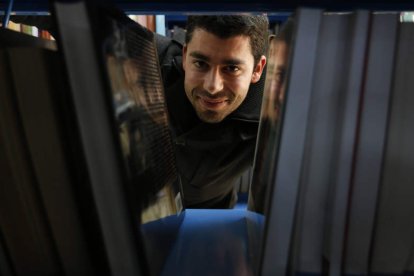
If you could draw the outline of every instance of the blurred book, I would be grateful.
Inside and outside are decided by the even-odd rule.
[[[0,229],[12,270],[16,271],[17,275],[48,274],[59,274],[63,271],[69,275],[88,275],[93,272],[90,256],[91,252],[86,243],[84,229],[81,221],[73,184],[75,179],[72,175],[65,150],[66,146],[63,133],[60,109],[65,103],[59,100],[67,89],[63,80],[62,63],[52,43],[45,41],[43,45],[37,38],[1,29],[2,58],[0,64],[2,71],[0,75],[1,82],[5,89],[1,89],[3,98],[0,119],[2,123],[0,129],[2,140],[0,147],[2,163],[0,176],[2,185],[1,216]]]
[[[399,12],[375,13],[367,11],[358,11],[347,13],[327,13],[317,9],[298,9],[295,18],[295,28],[285,92],[280,116],[272,116],[273,134],[270,136],[268,118],[263,117],[263,110],[277,103],[275,89],[265,88],[255,163],[250,192],[249,210],[263,214],[266,222],[263,232],[251,226],[252,237],[262,235],[261,254],[257,269],[261,275],[371,275],[400,275],[413,272],[413,212],[412,166],[414,153],[410,142],[412,138],[412,104],[412,73],[413,25],[408,23],[402,24],[398,22]],[[275,75],[271,68],[274,61],[269,52],[267,79],[269,83]]]
[[[389,116],[389,103],[391,99],[391,87],[393,76],[393,71],[398,19],[398,14],[371,14],[370,31],[368,35],[368,46],[366,54],[366,63],[363,83],[359,115],[359,123],[357,136],[355,137],[354,162],[353,176],[350,183],[350,187],[347,211],[347,225],[343,231],[345,235],[345,242],[339,248],[344,253],[343,260],[337,257],[337,264],[343,262],[343,270],[346,274],[355,275],[361,275],[368,274],[373,234],[376,230],[374,226],[374,220],[376,211],[382,171],[382,163],[387,133],[387,124]]]
[[[414,103],[414,80],[412,72],[414,61],[413,49],[414,45],[414,23],[402,23],[399,27],[394,69],[391,73],[393,77],[392,92],[390,99],[390,112],[388,124],[387,139],[384,151],[384,158],[382,166],[382,175],[376,214],[370,265],[370,271],[374,273],[403,274],[409,271],[413,271],[414,221],[414,205],[412,199],[414,195],[414,147],[412,142],[414,137],[414,113],[412,107]]]

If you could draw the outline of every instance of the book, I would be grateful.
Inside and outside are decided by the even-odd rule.
[[[6,29],[2,29],[0,33],[0,47],[20,47],[24,45],[29,45],[32,47],[41,47],[47,49],[56,50],[56,43],[53,41],[48,40],[44,39],[36,39],[33,37],[29,35],[22,33],[18,31]]]
[[[344,85],[344,95],[341,101],[344,103],[341,121],[341,127],[338,129],[339,135],[338,143],[336,148],[335,161],[337,164],[331,177],[334,184],[331,189],[331,193],[337,189],[342,193],[335,196],[341,196],[342,216],[336,219],[330,207],[327,208],[325,234],[327,234],[335,232],[339,234],[339,240],[336,240],[337,237],[331,236],[331,239],[325,239],[325,256],[330,256],[332,247],[341,250],[342,243],[346,242],[342,230],[346,222],[346,215],[344,216],[343,210],[347,208],[347,201],[351,183],[353,171],[354,151],[359,121],[359,113],[361,102],[361,96],[363,81],[363,74],[365,67],[364,62],[367,48],[369,23],[370,15],[368,11],[356,11],[351,21],[352,31],[347,37],[351,37],[351,43],[349,46],[349,65],[345,84]],[[342,257],[338,256],[336,260],[328,259],[334,267],[339,265]],[[337,197],[333,197],[327,206],[333,206]],[[333,224],[334,220],[339,226]]]
[[[286,82],[284,77],[289,65],[290,51],[289,47],[292,42],[279,40],[272,36],[269,40],[266,69],[265,82],[263,90],[263,97],[261,109],[258,135],[255,152],[251,181],[249,189],[248,208],[251,211],[264,214],[267,206],[267,194],[273,181],[273,172],[278,144],[279,133]],[[288,32],[292,32],[293,26],[293,20],[290,24]]]
[[[81,155],[82,149],[75,143],[79,138],[72,121],[73,111],[67,97],[68,88],[63,71],[62,62],[53,42],[43,40],[20,33],[0,30],[0,43],[8,47],[3,47],[7,68],[5,83],[9,83],[11,93],[10,100],[3,103],[9,103],[8,108],[9,112],[0,116],[9,120],[10,127],[18,128],[20,137],[10,139],[14,143],[13,150],[17,152],[26,152],[19,155],[8,155],[11,171],[15,170],[23,175],[30,174],[25,179],[31,183],[29,189],[20,191],[24,195],[20,198],[35,198],[28,203],[24,200],[9,199],[9,209],[14,209],[33,214],[33,218],[11,214],[4,217],[9,230],[3,235],[6,242],[20,235],[35,238],[26,246],[34,248],[30,250],[18,244],[9,242],[6,247],[9,255],[19,257],[12,265],[18,269],[45,270],[45,257],[49,257],[55,262],[53,274],[78,275],[92,275],[106,273],[105,256],[100,252],[99,226],[94,219],[94,214],[90,212],[90,200],[87,196],[87,181],[84,176]],[[34,259],[33,254],[42,260],[36,261],[29,265],[25,264],[26,260]],[[49,255],[32,253],[35,250],[46,250],[50,251]],[[15,183],[12,179],[4,185],[11,190]],[[25,223],[30,226],[22,227]],[[42,210],[37,213],[36,208]],[[40,226],[44,230],[37,230]]]
[[[56,51],[33,47],[18,47],[7,49],[10,62],[10,72],[14,82],[15,96],[19,115],[29,154],[29,162],[33,165],[34,177],[37,182],[36,186],[46,213],[46,219],[54,242],[55,250],[66,274],[71,275],[90,275],[94,270],[91,260],[91,255],[80,214],[81,210],[74,187],[77,179],[72,176],[73,172],[68,162],[68,152],[64,149],[69,145],[65,140],[65,135],[61,109],[64,103],[62,95],[68,92],[63,72],[61,59]]]
[[[406,271],[409,272],[409,273],[414,271],[414,256],[413,251],[411,248],[411,253],[407,264],[406,267]]]
[[[153,33],[132,21],[122,12],[112,7],[108,8],[86,1],[69,4],[63,1],[54,3],[53,12],[57,25],[57,39],[69,81],[71,99],[76,113],[75,120],[79,128],[85,163],[88,170],[88,178],[98,220],[101,225],[103,241],[108,259],[108,265],[114,274],[135,275],[148,271],[155,275],[162,269],[163,260],[154,262],[156,266],[141,261],[167,255],[168,248],[153,248],[146,237],[152,233],[146,233],[147,228],[140,226],[174,215],[179,222],[182,209],[181,188],[177,172],[159,67]]]
[[[0,231],[12,269],[18,275],[50,275],[59,273],[59,265],[54,250],[54,242],[49,234],[49,229],[40,197],[36,188],[37,184],[22,127],[16,107],[12,78],[9,67],[10,63],[5,50],[0,48],[0,92],[0,171],[1,184],[0,203]]]
[[[408,270],[412,272],[412,253],[414,242],[413,234],[414,226],[412,218],[414,213],[414,205],[412,201],[414,194],[412,183],[414,176],[413,164],[414,160],[414,148],[412,142],[414,135],[413,127],[414,115],[412,108],[414,101],[412,93],[414,86],[414,81],[411,69],[414,63],[412,52],[414,44],[414,27],[412,23],[400,23],[396,50],[395,65],[388,69],[393,77],[390,112],[386,145],[384,151],[384,157],[382,168],[381,183],[378,197],[377,210],[371,252],[370,273],[402,274]]]
[[[388,113],[391,90],[392,76],[398,19],[398,14],[372,14],[368,49],[360,115],[360,122],[355,150],[354,170],[350,188],[348,221],[346,229],[346,239],[343,264],[343,272],[350,274],[362,275],[369,273],[369,265],[374,227],[374,219],[377,206],[377,200],[380,184],[384,146],[386,140]]]
[[[364,42],[363,23],[357,25],[356,20],[365,21],[365,31],[367,30],[368,16],[355,13],[325,13],[322,19],[318,42],[317,56],[315,64],[312,94],[305,148],[303,166],[301,174],[301,185],[293,245],[293,252],[292,271],[296,272],[322,274],[326,268],[324,264],[324,252],[326,245],[326,225],[329,220],[329,205],[334,205],[335,200],[331,196],[332,187],[340,186],[340,180],[335,174],[343,165],[347,166],[342,173],[346,186],[351,174],[349,163],[352,159],[352,155],[345,160],[346,155],[353,153],[353,138],[355,134],[361,81],[357,74],[362,72],[363,65],[361,57],[365,48]],[[342,242],[343,238],[339,236],[334,242]],[[357,83],[349,83],[353,77]],[[362,34],[356,36],[357,32],[362,29]],[[361,40],[349,39],[351,37],[359,38]],[[340,194],[346,199],[346,193]],[[347,160],[347,164],[341,163]]]
[[[12,267],[10,263],[10,259],[8,257],[6,248],[4,242],[3,235],[0,231],[0,274],[6,276],[12,276]]]
[[[259,129],[257,138],[253,168],[249,174],[250,186],[248,192],[248,203],[246,215],[246,224],[248,239],[248,248],[253,271],[258,272],[259,266],[264,226],[264,219],[266,214],[268,203],[268,194],[274,179],[274,165],[276,160],[283,109],[286,84],[286,79],[285,77],[290,65],[292,38],[295,25],[295,21],[292,17],[284,24],[281,32],[276,36],[270,34],[267,55],[267,61],[262,78],[264,81],[264,86],[258,91],[263,90],[263,98],[261,107]]]
[[[274,182],[270,184],[268,205],[265,212],[266,218],[259,269],[259,275],[283,275],[287,272],[290,253],[290,244],[292,237],[298,191],[300,184],[300,174],[302,167],[303,155],[305,144],[306,132],[308,123],[309,105],[312,92],[311,87],[316,59],[317,40],[322,14],[321,10],[300,9],[297,14],[292,51],[292,58],[288,74],[284,108],[281,124],[280,142],[275,164],[271,169],[274,174]]]

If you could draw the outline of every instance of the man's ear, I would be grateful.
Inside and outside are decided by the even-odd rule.
[[[255,67],[252,76],[251,83],[255,83],[259,81],[262,74],[264,68],[266,64],[266,58],[263,54]]]
[[[185,43],[182,50],[182,66],[184,71],[185,71],[186,61],[187,46]]]

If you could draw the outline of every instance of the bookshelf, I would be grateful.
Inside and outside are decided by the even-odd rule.
[[[296,185],[287,185],[290,183],[285,182],[285,187],[281,186],[275,192],[276,198],[278,205],[273,207],[277,218],[282,222],[278,225],[284,225],[283,229],[276,229],[279,235],[276,246],[270,243],[267,246],[266,251],[269,258],[276,252],[274,248],[278,247],[280,259],[278,261],[284,265],[278,271],[281,276],[290,264],[288,260],[290,247],[289,241],[297,237],[298,243],[303,241],[303,247],[297,247],[295,253],[300,261],[302,257],[301,250],[305,251],[305,241],[309,241],[314,242],[315,240],[308,237],[310,236],[294,236],[299,234],[295,232],[296,223],[301,219],[312,218],[314,217],[305,212],[307,210],[311,210],[310,208],[306,209],[302,206],[301,206],[304,210],[300,218],[295,218],[296,196],[299,192],[299,199],[303,197],[303,188],[299,187],[303,184],[300,182],[306,180],[294,179]],[[343,2],[339,1],[334,4],[328,1],[324,1],[312,2],[304,1],[271,3],[266,1],[262,1],[254,3],[251,1],[229,1],[223,4],[220,4],[220,8],[226,12],[236,12],[245,11],[262,12],[264,11],[274,13],[273,18],[274,21],[282,21],[286,16],[292,12],[297,5],[302,5],[314,7],[323,7],[334,10],[342,10],[366,8],[385,11],[394,10],[409,10],[414,8],[414,4],[410,3],[407,1],[384,1],[380,2],[366,1],[361,1],[357,2],[353,1]],[[130,1],[118,1],[117,4],[122,8],[129,13],[144,17],[140,18],[133,18],[137,21],[145,19],[147,23],[147,17],[152,16],[150,12],[156,15],[164,14],[167,13],[166,20],[167,25],[170,24],[181,24],[185,19],[185,15],[178,15],[178,13],[184,14],[191,13],[195,11],[200,12],[214,12],[217,8],[209,2],[191,3],[185,1],[164,3],[159,1],[154,1],[146,3],[138,3]],[[323,254],[329,255],[336,263],[336,267],[332,268],[331,275],[340,275],[340,263],[342,258],[341,253],[335,254],[338,252],[343,252],[343,247],[342,240],[345,234],[349,235],[350,232],[356,236],[360,234],[360,230],[354,230],[350,228],[349,233],[343,233],[345,220],[347,219],[345,214],[343,213],[344,207],[347,203],[347,192],[342,192],[340,189],[333,192],[334,197],[339,198],[332,208],[332,212],[340,215],[335,217],[341,222],[335,224],[343,227],[340,229],[330,229],[330,234],[327,239],[331,239],[331,248],[327,249],[329,253],[323,252]],[[291,135],[294,138],[301,139],[297,142],[293,139],[285,139],[285,141],[291,141],[282,148],[285,150],[293,150],[296,152],[298,159],[294,161],[297,166],[295,168],[295,174],[299,179],[299,176],[308,177],[301,175],[303,172],[301,166],[303,163],[302,159],[307,158],[312,159],[307,156],[301,155],[304,150],[297,145],[299,144],[303,147],[311,148],[315,145],[305,144],[305,137],[308,126],[303,124],[301,125],[294,123],[290,126],[294,126],[294,129],[290,129],[291,132],[284,132]],[[382,260],[388,257],[383,257],[387,250],[385,250],[398,243],[385,243],[386,237],[385,232],[389,230],[382,226],[381,230],[376,233],[375,247],[382,248],[384,250],[378,250],[378,253],[374,256],[375,260],[372,266],[374,270],[383,271],[382,264]],[[45,2],[36,2],[24,1],[15,4],[15,14],[45,14],[49,11]],[[300,104],[309,104],[313,105],[313,110],[317,109],[319,103],[311,101],[310,90],[307,95],[303,95],[303,93],[295,95],[296,99],[291,97],[290,109],[289,110],[293,115],[286,114],[292,117],[296,111],[291,107],[296,107]],[[408,133],[408,134],[404,132],[408,127],[402,131],[397,129],[398,125],[394,122],[393,122],[395,130],[394,139],[389,141],[395,147],[400,144],[405,145],[409,152],[412,152],[412,147],[410,147],[410,142],[406,141],[401,142],[396,138],[406,136],[412,137],[412,132]],[[308,55],[295,59],[293,66],[298,70],[302,70],[304,60],[309,59],[307,62],[311,71],[313,70],[315,57]],[[293,72],[293,73],[297,79],[293,83],[300,87],[295,90],[298,91],[304,92],[307,87],[311,87],[311,80],[307,78],[308,84],[300,81],[304,79],[298,78],[301,72]],[[404,248],[405,252],[407,250],[405,263],[401,265],[401,269],[405,269],[404,265],[408,266],[411,272],[414,268],[414,262],[410,248]],[[306,43],[302,43],[296,52],[298,53],[302,52],[304,56],[309,49],[309,45],[313,46],[314,53],[316,53],[318,48],[315,41],[311,39],[310,44]],[[323,120],[318,120],[314,117],[309,121],[305,121],[308,117],[308,107],[306,106],[300,110],[306,111],[300,119],[299,122],[311,124],[314,126],[316,121],[320,122]],[[407,212],[411,211],[412,205],[407,197],[406,201],[402,204],[401,208],[406,211],[405,216],[410,217],[411,213]],[[359,250],[360,242],[353,248],[346,248],[345,257],[350,256],[356,256],[352,252]],[[269,259],[265,260],[267,265],[264,269],[263,275],[266,275],[266,271],[273,271],[273,259]],[[278,177],[288,179],[292,171],[292,166],[285,168],[284,173]],[[316,22],[311,18],[310,22],[305,22],[301,27],[309,31],[308,27]],[[360,202],[366,206],[365,201],[355,197],[353,203],[356,210],[358,207],[357,203]],[[386,208],[390,203],[384,201],[381,206],[381,212],[385,212],[391,208]],[[392,182],[393,174],[390,167],[387,172],[388,182]],[[398,117],[404,117],[404,114],[396,113],[392,120],[398,121]],[[399,70],[404,72],[402,73],[410,74],[409,70],[405,71],[404,66],[400,65]],[[400,193],[404,193],[406,187],[403,186],[399,191],[395,191],[396,194]],[[102,199],[99,203],[100,207],[105,208],[105,201]],[[412,160],[412,154],[408,154],[408,156],[404,156],[405,160]],[[23,27],[19,26],[19,30],[27,33],[28,31]],[[312,32],[317,33],[318,26],[313,26]],[[388,61],[389,65],[384,69],[390,69],[392,66],[392,61]],[[292,195],[292,200],[286,197],[286,191]],[[284,156],[288,156],[291,157],[292,151],[288,153],[283,152]],[[299,262],[294,264],[300,269],[303,265]],[[4,8],[6,2],[2,0],[0,8]],[[407,18],[408,21],[411,14],[404,14],[403,18]],[[392,151],[396,151],[399,149],[394,149],[391,147],[388,154],[391,155]],[[325,157],[333,153],[332,152],[319,152],[322,154],[328,154]],[[314,168],[309,169],[310,165],[308,165],[308,169],[314,172],[318,170]],[[372,227],[373,222],[368,222],[370,225],[365,226],[368,228]],[[409,106],[408,101],[404,110],[409,110]],[[244,214],[239,214],[239,218],[245,219]],[[404,233],[411,238],[411,231],[405,231],[410,233]],[[379,45],[376,43],[371,43],[372,48]],[[387,121],[382,117],[381,121],[384,125]],[[111,220],[107,220],[106,227],[111,224]],[[310,133],[316,137],[317,132],[322,134],[314,129],[315,133]],[[385,97],[382,97],[386,104],[389,100]],[[373,174],[379,175],[379,169],[377,169]],[[390,200],[395,200],[399,198],[399,194]],[[411,223],[408,230],[414,229],[414,227]],[[316,90],[322,93],[324,91],[318,87]],[[381,73],[376,72],[380,75],[373,79],[380,79]],[[348,219],[350,220],[354,219],[352,213]],[[321,175],[326,177],[327,173],[324,171]],[[327,248],[319,248],[319,253]],[[381,66],[369,65],[372,67],[381,68]],[[327,118],[329,117],[320,115],[321,119]],[[376,204],[375,200],[371,200],[372,205]],[[329,64],[328,68],[335,66],[334,64]],[[384,74],[390,77],[390,71]],[[287,166],[285,162],[280,162],[283,166]],[[6,259],[0,255],[0,261]],[[354,268],[351,267],[348,271],[353,272]],[[349,174],[349,167],[344,174]],[[367,271],[366,267],[359,269],[365,271]],[[412,36],[412,33],[407,33],[406,36]],[[339,180],[344,179],[343,177],[337,176]],[[0,250],[3,245],[0,239]],[[400,135],[397,131],[401,131],[404,135]],[[116,252],[116,250],[108,250],[112,253]],[[85,89],[85,94],[91,90]],[[95,96],[100,94],[95,90]],[[111,256],[117,261],[117,256]],[[299,131],[301,131],[298,136],[298,126],[300,127]],[[325,83],[320,80],[319,79],[319,84]],[[200,217],[193,217],[194,221]],[[317,270],[322,270],[322,268],[318,266]],[[72,70],[75,74],[76,69],[72,68]],[[345,129],[345,120],[342,127]],[[357,178],[355,177],[354,182],[357,183]],[[131,237],[130,240],[134,241],[134,237]],[[404,60],[403,55],[399,59]],[[375,133],[367,133],[371,135],[375,135]],[[288,223],[288,227],[286,227],[286,219]],[[323,242],[320,238],[317,242]],[[391,269],[395,269],[391,266],[394,264],[390,264]],[[345,148],[346,153],[350,151]],[[133,252],[131,255],[139,254]],[[305,161],[310,163],[312,161],[306,160]],[[413,64],[412,59],[409,64]],[[351,126],[355,122],[350,122]],[[394,233],[394,237],[399,235]],[[89,143],[94,144],[93,140]],[[98,157],[95,161],[99,162]],[[387,196],[380,193],[383,197]],[[352,260],[346,259],[351,263]],[[390,24],[385,24],[389,27],[390,27]],[[409,49],[403,50],[409,52]],[[386,79],[382,79],[381,81],[386,81]],[[306,194],[306,196],[311,196],[310,194]],[[322,227],[321,225],[317,225],[317,227]],[[342,153],[339,149],[337,152]],[[385,161],[392,163],[390,160]],[[281,192],[278,190],[285,189]],[[235,217],[229,216],[230,219]],[[411,240],[408,245],[412,244]],[[113,246],[116,247],[115,241]],[[355,56],[359,56],[356,52]],[[378,58],[372,60],[380,60]],[[363,65],[355,65],[360,67]],[[321,76],[322,80],[325,76]],[[301,99],[305,96],[305,100]],[[294,99],[296,103],[292,103]],[[374,105],[374,109],[378,107]],[[93,136],[90,132],[89,136]],[[371,164],[368,168],[372,168]],[[315,179],[314,183],[318,183]],[[274,221],[272,225],[276,225]],[[315,257],[314,253],[311,257]],[[410,102],[413,102],[410,97]],[[353,110],[354,114],[357,111]],[[314,138],[315,142],[318,139]],[[387,184],[387,187],[392,184]],[[313,201],[313,198],[308,199]],[[327,62],[332,60],[330,58]],[[317,162],[313,161],[315,165]],[[343,188],[347,189],[347,187],[341,187]],[[177,250],[182,249],[178,247]],[[307,37],[304,34],[303,37]],[[391,53],[394,50],[390,50]],[[355,58],[356,61],[359,58]],[[312,77],[310,74],[308,77]],[[376,91],[378,89],[372,89]],[[403,101],[400,98],[399,101]],[[382,109],[386,109],[384,106]],[[377,138],[381,138],[378,135]],[[123,222],[127,224],[129,222]],[[311,224],[309,227],[313,227]],[[280,246],[281,243],[284,246]],[[367,247],[363,249],[367,250]],[[113,264],[107,264],[108,266]],[[105,272],[105,269],[101,270]],[[411,194],[413,193],[410,189]],[[334,74],[334,72],[329,73]],[[291,162],[292,160],[287,160]],[[206,241],[202,239],[201,241]]]

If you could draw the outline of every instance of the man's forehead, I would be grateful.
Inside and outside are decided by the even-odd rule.
[[[240,34],[233,35],[229,36],[221,36],[202,27],[196,27],[193,31],[191,40],[189,43],[195,38],[193,37],[204,37],[202,38],[209,37],[213,37],[219,40],[226,40],[233,39],[237,37],[243,38],[246,41],[244,42],[250,46],[250,38],[248,35]]]
[[[251,58],[254,59],[253,56],[249,36],[238,35],[227,38],[221,38],[213,33],[212,33],[200,28],[195,29],[191,40],[187,46],[189,55],[193,57],[208,60],[213,56],[218,57],[225,63],[239,64],[244,63]]]

